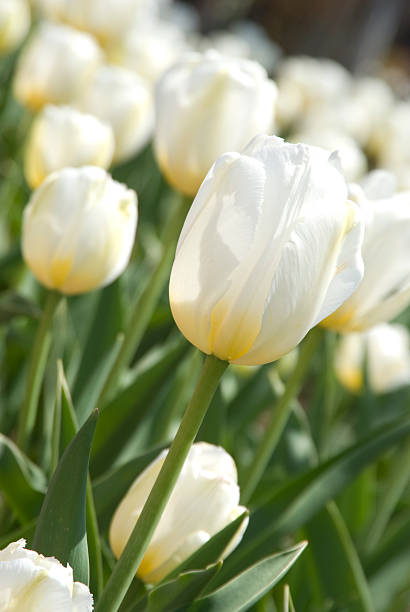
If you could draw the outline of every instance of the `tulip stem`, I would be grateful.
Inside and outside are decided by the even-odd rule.
[[[27,381],[25,392],[24,401],[18,425],[17,436],[17,443],[22,450],[26,450],[28,446],[36,421],[39,397],[52,338],[52,323],[53,317],[58,305],[62,299],[62,295],[51,290],[48,294],[42,316],[37,331],[29,363]]]
[[[116,359],[108,375],[97,404],[102,406],[115,390],[122,372],[129,364],[138,347],[141,340],[149,324],[165,285],[169,277],[170,270],[175,253],[176,244],[191,201],[184,196],[178,195],[178,200],[166,228],[164,235],[162,254],[153,271],[149,281],[136,303],[124,336],[124,341]]]
[[[108,581],[101,598],[96,607],[95,612],[116,612],[120,605],[133,579],[178,478],[186,458],[195,438],[218,385],[220,379],[229,363],[220,360],[213,356],[207,356],[197,386],[179,427],[178,431],[166,457],[165,461],[127,543]]]
[[[318,344],[319,336],[318,330],[312,330],[307,337],[300,350],[298,361],[294,370],[288,380],[283,393],[279,399],[278,404],[275,408],[262,440],[257,450],[252,462],[244,476],[241,488],[242,493],[241,504],[247,505],[258,484],[267,466],[278,443],[291,413],[293,405],[292,400],[297,396],[314,353]]]

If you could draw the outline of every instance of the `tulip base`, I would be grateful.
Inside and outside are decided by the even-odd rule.
[[[95,612],[115,612],[119,607],[134,577],[175,485],[189,451],[194,441],[220,380],[229,363],[212,356],[207,356],[195,391],[182,420],[177,433],[167,455],[166,459],[125,548],[114,569],[99,602],[96,607]]]

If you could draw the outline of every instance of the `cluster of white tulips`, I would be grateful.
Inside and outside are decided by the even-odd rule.
[[[281,542],[278,536],[298,536],[299,522],[289,534],[278,518],[273,543],[255,522],[228,566],[230,556],[242,541],[249,523],[247,505],[266,521],[272,456],[293,410],[298,411],[297,394],[310,367],[320,332],[337,341],[328,367],[352,395],[389,393],[410,386],[410,333],[404,323],[392,323],[410,305],[410,100],[400,100],[386,81],[376,76],[355,77],[333,60],[284,56],[258,25],[240,21],[229,30],[199,34],[199,16],[186,5],[158,0],[34,0],[0,0],[0,54],[16,53],[12,87],[14,102],[30,120],[20,165],[31,194],[21,216],[21,254],[45,294],[34,344],[18,354],[29,364],[22,369],[21,409],[0,437],[1,516],[9,528],[0,529],[0,609],[24,612],[147,610],[247,610],[271,589],[298,557],[305,543],[275,557],[269,572],[266,559]],[[238,366],[262,366],[285,358],[302,342],[299,353],[288,367],[266,370],[279,406],[276,413],[259,415],[250,449],[238,463],[240,492],[234,440],[225,451],[220,438],[194,443],[226,367],[234,363],[222,380],[221,402],[261,373],[261,368],[250,369],[249,379]],[[107,286],[145,266],[137,252],[145,249],[144,224],[136,238],[138,219],[146,215],[144,197],[109,174],[136,167],[151,145],[169,205],[176,204],[159,256],[135,295],[127,286],[118,302],[127,301],[125,322],[118,330],[110,297],[101,291],[101,306],[87,294]],[[144,396],[153,357],[143,343],[169,279],[169,309],[181,334],[206,356],[200,376],[196,368],[197,351],[161,367],[175,380],[167,386],[153,377],[153,395]],[[142,442],[164,418],[172,432],[154,452]],[[130,411],[138,393],[153,405],[154,422],[143,427],[144,405],[133,423]],[[59,346],[57,327],[74,325],[81,319],[72,345]],[[38,448],[41,422],[49,422],[49,465]],[[58,358],[56,400],[50,403],[50,363]],[[182,419],[165,418],[167,403],[187,407]],[[288,502],[291,488],[272,502],[275,513]],[[95,435],[96,455],[91,447],[96,406],[101,411]],[[109,447],[113,461],[92,465]],[[70,473],[79,490],[77,506],[69,487]],[[304,499],[296,497],[288,513],[293,518]],[[70,398],[71,382],[81,380],[81,368],[88,372]],[[26,484],[43,469],[42,486]],[[155,409],[163,401],[166,409],[156,424]],[[247,555],[263,549],[264,553],[246,565]],[[18,293],[20,279],[9,282]],[[71,518],[62,519],[72,503]],[[9,373],[3,387],[9,395]],[[143,460],[135,451],[142,444]]]

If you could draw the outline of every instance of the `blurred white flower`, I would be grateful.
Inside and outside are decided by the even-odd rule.
[[[347,189],[343,176],[333,164],[328,152],[315,147],[285,143],[277,137],[258,136],[254,139],[242,153],[227,153],[219,158],[210,170],[191,207],[180,236],[170,279],[170,304],[176,323],[186,338],[204,352],[234,363],[256,365],[274,361],[294,348],[312,327],[332,312],[350,296],[362,278],[363,271],[360,250],[363,228],[358,207],[347,200]]]
[[[26,145],[24,163],[25,176],[31,188],[37,188],[51,172],[68,166],[75,167],[90,165],[108,168],[112,160],[114,149],[114,137],[112,128],[92,115],[86,114],[66,106],[56,106],[48,105],[35,118],[32,124]]]
[[[379,323],[389,321],[399,314],[410,302],[410,191],[393,193],[394,179],[387,177],[385,172],[377,172],[368,176],[364,182],[365,192],[357,185],[351,185],[351,195],[359,204],[364,214],[365,224],[365,233],[362,251],[365,269],[363,280],[351,297],[342,304],[335,312],[322,322],[324,326],[341,331],[363,331]]]
[[[29,612],[89,612],[93,611],[93,598],[87,586],[79,582],[74,582],[72,569],[68,564],[66,568],[55,557],[46,557],[34,551],[25,549],[26,542],[23,538],[10,544],[4,549],[0,551],[0,610],[4,611]]]
[[[156,121],[154,143],[158,163],[171,184],[186,195],[194,195],[212,164],[219,155],[227,151],[237,151],[242,149],[252,137],[261,132],[269,132],[273,129],[276,92],[275,84],[267,78],[266,71],[258,64],[250,61],[224,57],[216,52],[210,51],[204,54],[192,53],[187,55],[165,73],[158,83],[155,97]]]
[[[27,0],[1,0],[0,5],[0,55],[13,51],[22,41],[26,35],[30,27],[31,18],[30,17],[30,9]]]
[[[410,385],[410,334],[405,326],[397,324],[380,324],[365,332],[346,334],[341,337],[335,355],[335,372],[341,383],[355,393],[363,387],[364,367],[367,362],[367,378],[370,389],[377,394],[391,391],[405,385]]]
[[[174,489],[164,511],[137,572],[140,578],[149,583],[156,583],[164,577],[214,535],[245,511],[245,507],[239,506],[239,490],[235,463],[232,458],[223,448],[202,442],[194,444],[190,450]],[[125,546],[169,451],[165,450],[137,477],[118,507],[112,520],[109,535],[111,547],[116,557],[120,556]],[[247,526],[246,520],[241,529],[222,556],[223,559],[238,545]]]
[[[65,168],[50,175],[33,194],[24,212],[22,234],[22,248],[24,259],[38,280],[48,288],[58,290],[65,294],[78,294],[109,284],[121,274],[128,263],[134,240],[137,222],[137,198],[135,192],[115,181],[101,168],[88,166],[80,168]]]
[[[43,22],[25,47],[19,59],[14,79],[14,95],[20,103],[36,111],[42,108],[47,103],[61,104],[70,103],[86,85],[102,59],[102,53],[96,42],[91,35],[77,31],[67,26]]]
[[[175,26],[184,32],[189,35],[198,31],[200,26],[200,17],[196,8],[183,2],[174,1],[172,2],[165,2],[160,13],[160,19]]]
[[[135,155],[146,145],[150,138],[153,130],[154,112],[153,101],[151,92],[144,80],[131,71],[115,66],[104,66],[96,71],[93,78],[77,100],[77,106],[85,112],[93,114],[101,120],[110,124],[113,130],[115,139],[114,163],[121,163]]]

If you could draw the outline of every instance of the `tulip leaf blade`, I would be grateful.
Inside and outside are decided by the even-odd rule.
[[[196,601],[188,610],[195,612],[239,612],[247,610],[275,585],[288,571],[296,561],[307,545],[306,540],[287,550],[269,556],[253,565],[222,586],[209,593],[210,582],[206,588],[207,594]]]
[[[151,591],[148,596],[147,612],[158,612],[179,610],[194,600],[204,589],[214,577],[220,569],[222,565],[222,560],[201,570],[195,570],[182,573],[175,579],[162,583]]]
[[[192,570],[205,568],[211,564],[217,562],[223,554],[229,544],[241,528],[250,514],[246,509],[244,512],[212,537],[189,557],[185,560],[164,579],[167,580],[173,578],[179,574]]]
[[[69,563],[73,570],[75,579],[88,585],[89,575],[89,568],[86,526],[86,492],[89,456],[98,413],[94,412],[82,427],[67,447],[51,479],[41,511],[34,538],[33,547],[36,551],[46,556],[54,556],[63,564]]]
[[[46,478],[40,468],[28,459],[12,440],[0,433],[0,488],[7,503],[12,509],[19,520],[23,524],[37,516],[40,511],[43,501],[47,486]]]

